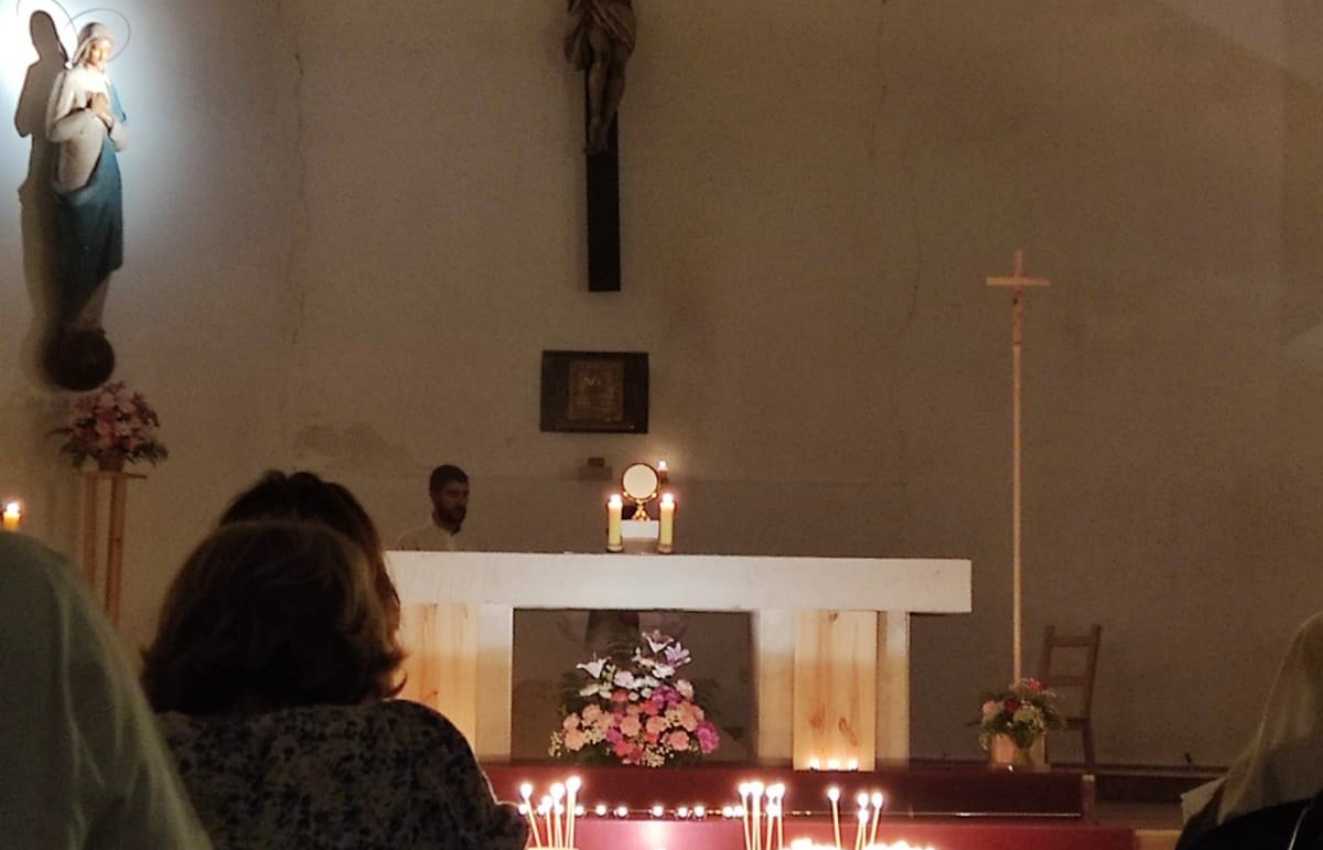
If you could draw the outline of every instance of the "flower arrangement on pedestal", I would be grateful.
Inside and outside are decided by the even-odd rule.
[[[131,392],[121,380],[106,384],[97,390],[80,396],[72,403],[67,425],[52,432],[67,436],[60,450],[70,455],[76,467],[90,457],[103,469],[120,469],[125,462],[149,461],[154,464],[168,457],[168,449],[156,438],[160,423],[157,414],[140,392]]]
[[[566,760],[660,767],[675,763],[693,763],[719,748],[719,732],[695,700],[693,683],[676,675],[679,669],[691,661],[689,651],[671,637],[656,631],[645,634],[632,651],[578,664],[572,677],[574,688],[567,696],[561,728],[551,735],[549,755]]]
[[[1056,695],[1035,678],[1024,678],[1010,684],[1006,690],[984,694],[981,708],[979,744],[983,749],[989,751],[994,763],[1040,767],[1046,766],[1044,741],[1048,728],[1059,728],[1064,724],[1055,703]]]

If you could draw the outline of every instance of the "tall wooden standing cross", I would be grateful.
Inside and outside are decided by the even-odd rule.
[[[1012,398],[1013,409],[1012,418],[1013,441],[1012,450],[1012,491],[1013,641],[1013,680],[1018,681],[1022,676],[1022,562],[1021,546],[1022,482],[1021,473],[1022,451],[1022,357],[1025,289],[1031,287],[1046,287],[1051,284],[1047,279],[1026,277],[1024,272],[1023,250],[1017,249],[1014,254],[1014,271],[1011,277],[989,277],[986,282],[988,286],[1010,288],[1012,292],[1012,357],[1013,365]]]

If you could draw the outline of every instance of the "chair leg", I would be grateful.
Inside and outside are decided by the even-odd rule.
[[[1095,766],[1095,756],[1093,735],[1092,731],[1091,720],[1087,719],[1081,725],[1081,729],[1083,745],[1085,765],[1087,769],[1093,770]]]

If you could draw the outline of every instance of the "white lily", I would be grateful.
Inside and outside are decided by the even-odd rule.
[[[580,663],[576,665],[577,669],[585,670],[591,677],[596,678],[600,677],[603,668],[607,662],[607,659],[600,659],[595,657],[592,661],[584,663]]]

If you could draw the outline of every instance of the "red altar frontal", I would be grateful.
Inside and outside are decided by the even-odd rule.
[[[867,772],[802,771],[712,766],[678,769],[599,767],[575,769],[561,764],[485,766],[498,798],[519,802],[522,788],[533,787],[534,800],[574,774],[581,782],[577,799],[584,813],[577,819],[574,846],[581,850],[742,850],[746,847],[747,819],[739,815],[740,788],[756,781],[764,787],[784,786],[782,822],[761,850],[778,850],[804,838],[825,847],[835,847],[838,827],[843,848],[856,847],[856,796],[882,794],[885,802],[875,828],[864,833],[878,845],[906,844],[937,850],[1027,850],[1131,850],[1134,838],[1130,829],[1097,826],[1092,823],[1092,780],[1077,772],[1012,773],[973,766],[888,768]],[[838,792],[838,826],[834,825],[829,790]]]

